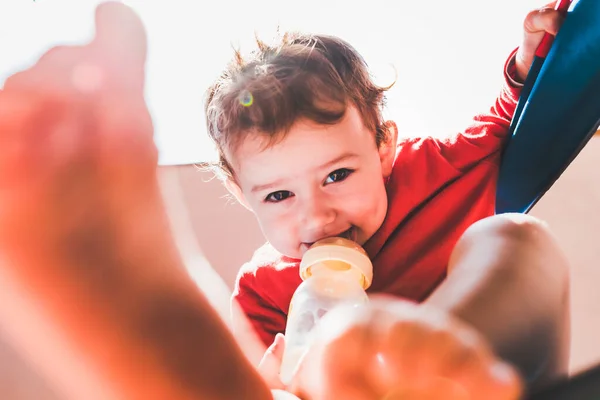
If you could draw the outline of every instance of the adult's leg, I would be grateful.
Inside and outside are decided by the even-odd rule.
[[[568,370],[570,334],[569,265],[557,242],[544,223],[532,217],[524,215],[507,214],[492,217],[479,221],[467,230],[458,242],[450,258],[448,277],[425,303],[447,311],[472,325],[487,338],[498,355],[516,366],[521,372],[531,387],[536,387],[566,375]]]
[[[268,389],[242,353],[224,323],[188,275],[179,254],[163,204],[156,174],[157,153],[152,140],[152,126],[143,98],[144,39],[140,21],[123,5],[105,4],[97,10],[97,37],[89,46],[53,49],[29,70],[10,77],[0,95],[0,328],[3,337],[57,392],[59,397],[69,399],[271,399]]]

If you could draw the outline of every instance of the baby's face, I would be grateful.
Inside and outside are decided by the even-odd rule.
[[[396,146],[382,146],[378,149],[372,132],[365,128],[359,113],[355,108],[350,107],[341,121],[334,125],[320,125],[307,121],[298,121],[282,141],[264,149],[264,139],[258,135],[247,138],[235,153],[234,164],[242,200],[255,214],[266,237],[278,251],[290,257],[300,258],[313,242],[332,236],[341,236],[354,240],[362,245],[382,226],[387,210],[387,200],[385,180],[390,173]]]

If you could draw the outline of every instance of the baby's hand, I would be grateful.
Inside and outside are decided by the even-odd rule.
[[[285,340],[283,334],[277,334],[274,341],[266,351],[258,366],[258,370],[263,379],[267,384],[270,389],[284,389],[284,385],[281,381],[279,375],[285,347]]]
[[[322,320],[316,344],[307,355],[298,376],[293,389],[300,397],[315,400],[336,398],[350,400],[434,399],[455,400],[462,399],[517,400],[521,392],[521,382],[515,371],[508,365],[499,361],[481,337],[472,329],[452,318],[433,309],[397,300],[385,298],[372,300],[371,304],[360,310],[352,309],[333,310]]]
[[[556,0],[546,6],[532,11],[526,17],[524,23],[524,34],[523,41],[516,55],[516,70],[518,77],[521,81],[525,81],[532,63],[537,49],[541,42],[543,37],[546,32],[556,36],[563,21],[563,18],[559,12],[554,9]]]

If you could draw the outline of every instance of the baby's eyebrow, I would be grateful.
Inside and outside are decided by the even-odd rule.
[[[251,188],[251,192],[254,193],[264,191],[279,186],[283,183],[283,179],[279,179],[272,182],[266,184],[256,185]]]
[[[343,161],[347,161],[355,158],[359,158],[357,154],[352,152],[346,152],[323,164],[319,167],[316,169],[320,170],[325,169],[339,163]]]
[[[334,158],[315,168],[316,171],[324,170],[332,166],[341,162],[350,160],[358,157],[358,155],[352,152],[346,152]],[[278,179],[272,182],[264,184],[256,185],[251,188],[251,192],[253,193],[265,191],[282,185],[285,181],[282,179]]]

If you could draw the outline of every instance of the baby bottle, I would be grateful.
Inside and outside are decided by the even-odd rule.
[[[341,304],[346,304],[357,306],[365,304],[368,300],[365,290],[369,287],[372,281],[372,264],[364,249],[354,242],[345,238],[331,237],[314,243],[304,255],[300,265],[300,274],[303,281],[294,294],[291,300],[285,334],[285,348],[280,373],[280,379],[285,384],[289,384],[298,363],[310,344],[312,334],[317,323],[329,310]]]

